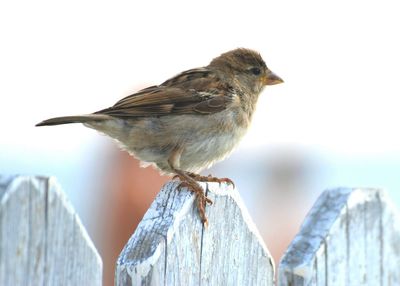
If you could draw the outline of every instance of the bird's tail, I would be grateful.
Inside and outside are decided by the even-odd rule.
[[[43,121],[35,125],[38,126],[46,126],[57,125],[73,123],[83,123],[97,121],[101,121],[111,119],[111,117],[107,115],[101,114],[87,114],[89,115],[68,116],[51,118]]]

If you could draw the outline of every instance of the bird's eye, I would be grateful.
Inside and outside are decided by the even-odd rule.
[[[261,71],[259,68],[255,67],[254,67],[250,69],[250,72],[254,75],[260,75]]]

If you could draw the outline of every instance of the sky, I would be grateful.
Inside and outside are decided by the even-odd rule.
[[[55,144],[50,139],[61,132],[65,135],[63,149],[77,148],[76,134],[82,132],[77,127],[60,130],[35,130],[31,125],[45,118],[60,115],[88,113],[111,105],[120,98],[150,84],[157,84],[183,70],[204,65],[221,53],[237,47],[248,47],[260,52],[270,68],[285,80],[285,84],[268,88],[261,97],[253,127],[242,145],[251,147],[279,143],[302,144],[352,154],[400,152],[400,137],[397,133],[400,116],[397,101],[400,89],[397,81],[400,56],[398,5],[395,1],[284,1],[215,2],[205,1],[193,3],[180,1],[155,2],[93,1],[4,1],[0,4],[1,58],[0,75],[2,79],[0,90],[4,108],[1,114],[3,132],[13,136],[4,136],[0,144],[24,147],[26,137],[35,137],[28,144],[40,150],[51,148]]]

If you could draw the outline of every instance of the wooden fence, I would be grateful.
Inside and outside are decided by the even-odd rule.
[[[269,252],[247,212],[237,191],[228,186],[215,184],[202,184],[214,204],[206,210],[211,225],[205,230],[200,223],[192,194],[184,190],[176,192],[177,182],[169,182],[164,186],[121,253],[116,264],[116,285],[400,285],[400,216],[384,192],[376,189],[354,189],[342,188],[325,191],[319,198],[307,216],[298,234],[289,247],[278,267],[278,281],[275,281],[275,266]],[[0,285],[101,285],[102,262],[73,209],[53,178],[33,177],[0,178]]]
[[[0,178],[0,285],[4,286],[33,285],[101,285],[102,264],[101,259],[83,227],[79,219],[55,180],[41,177],[18,177],[14,178]]]

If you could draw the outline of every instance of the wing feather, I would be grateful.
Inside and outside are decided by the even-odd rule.
[[[222,80],[215,71],[205,68],[199,68],[186,71],[166,81],[158,86],[152,86],[139,91],[120,100],[112,107],[95,112],[97,114],[105,114],[117,117],[132,117],[155,116],[160,116],[172,114],[209,114],[222,111],[232,102],[234,94],[232,87]]]

